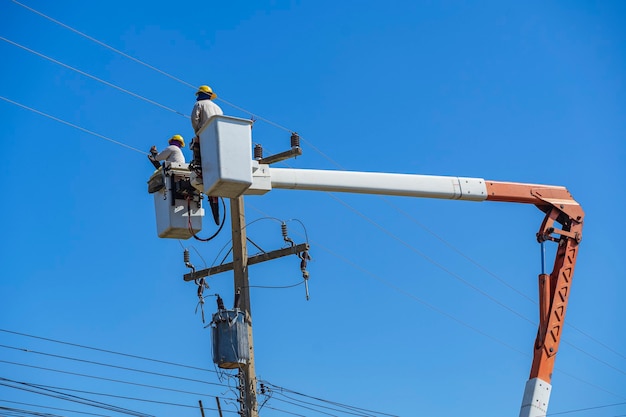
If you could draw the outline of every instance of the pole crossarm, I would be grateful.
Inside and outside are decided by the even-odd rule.
[[[300,253],[309,250],[309,244],[305,243],[301,243],[290,247],[256,255],[248,258],[248,265],[252,265],[286,256]],[[190,281],[228,271],[233,270],[233,262],[228,263],[216,266],[185,274],[183,277],[185,281]]]
[[[260,159],[258,163],[265,164],[271,164],[302,155],[302,149],[299,147],[295,147],[287,151],[286,151]]]

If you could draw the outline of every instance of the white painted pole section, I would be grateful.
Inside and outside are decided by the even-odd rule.
[[[538,378],[534,378],[527,381],[525,389],[519,417],[546,417],[552,385]]]
[[[269,168],[271,183],[272,188],[358,193],[417,197],[482,201],[487,198],[485,180],[480,178],[473,178],[438,176],[366,172]]]

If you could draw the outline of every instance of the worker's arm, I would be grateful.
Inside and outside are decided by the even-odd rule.
[[[168,147],[156,155],[154,157],[155,160],[160,161],[166,160],[172,153],[172,149],[171,149]]]

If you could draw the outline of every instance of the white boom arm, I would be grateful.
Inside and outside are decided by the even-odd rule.
[[[451,177],[367,172],[333,171],[293,169],[269,168],[269,172],[272,188],[358,193],[446,199],[456,199],[482,201],[488,197],[484,179],[478,178]]]

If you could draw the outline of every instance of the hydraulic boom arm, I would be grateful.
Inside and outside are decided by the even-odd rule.
[[[553,270],[549,275],[542,272],[539,276],[539,323],[529,381],[526,386],[520,417],[537,417],[546,415],[551,387],[550,383],[561,336],[579,244],[582,238],[584,212],[565,187],[545,185],[492,181],[487,181],[480,178],[449,177],[384,173],[261,168],[271,181],[271,188],[314,190],[451,199],[504,202],[534,205],[546,214],[537,234],[538,242],[552,241],[558,244]],[[256,189],[253,183],[250,194],[268,192],[267,188]],[[554,227],[557,222],[561,228]]]

